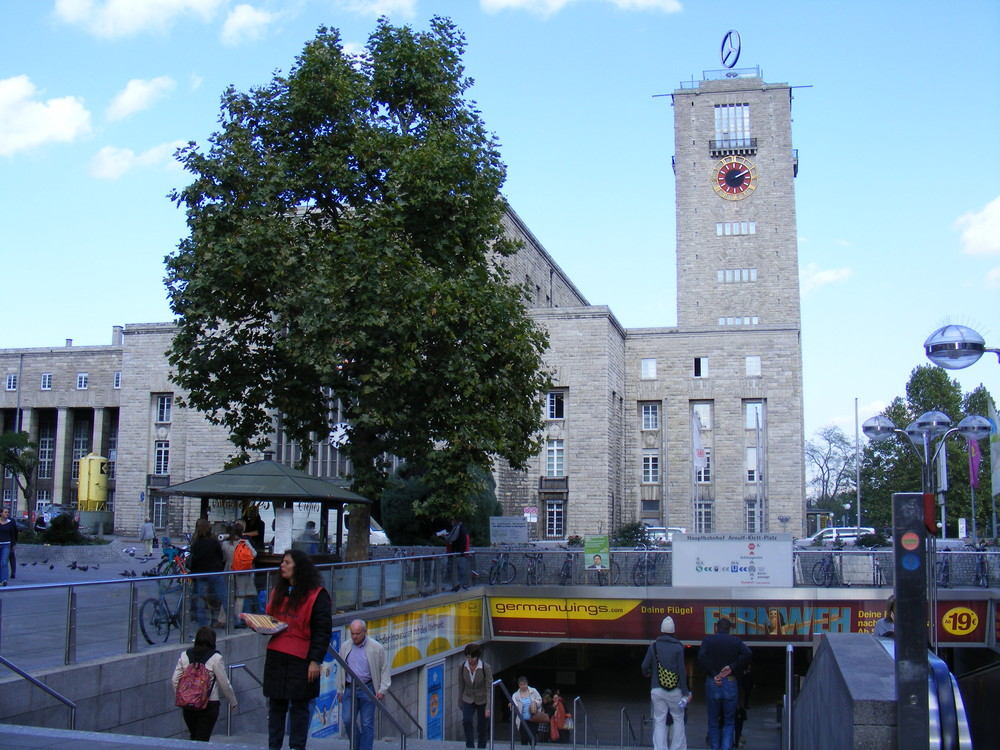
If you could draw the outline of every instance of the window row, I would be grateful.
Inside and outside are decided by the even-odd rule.
[[[758,316],[731,316],[727,317],[718,317],[718,325],[723,326],[744,326],[757,325],[759,324],[759,320]]]
[[[717,281],[720,283],[741,283],[756,282],[758,277],[756,268],[744,268],[742,269],[719,269],[717,272]]]
[[[88,390],[90,381],[88,372],[78,372],[76,375],[76,390]],[[53,389],[53,373],[42,373],[40,377],[40,390],[45,391]],[[15,373],[9,373],[6,377],[6,391],[16,391],[18,387],[19,376]],[[121,389],[121,371],[115,371],[113,374],[113,389]]]
[[[660,459],[659,452],[654,449],[645,449],[642,454],[641,473],[641,484],[659,484],[661,479],[660,472]],[[712,448],[697,448],[696,452],[698,457],[695,470],[695,482],[699,484],[708,484],[712,482]],[[757,447],[748,447],[746,451],[745,460],[746,483],[756,483],[762,481],[763,472],[760,463],[760,456]]]
[[[755,234],[755,229],[756,225],[755,221],[738,221],[736,222],[717,222],[716,226],[717,230],[717,236],[728,236],[751,235]]]

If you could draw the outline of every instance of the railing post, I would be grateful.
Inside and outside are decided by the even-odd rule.
[[[126,653],[135,653],[137,650],[137,631],[138,609],[138,595],[136,586],[136,582],[133,580],[129,582],[129,608]]]
[[[76,593],[74,587],[70,586],[68,589],[67,604],[67,625],[64,654],[64,664],[68,665],[75,662],[76,650],[76,626],[77,622],[76,599]]]

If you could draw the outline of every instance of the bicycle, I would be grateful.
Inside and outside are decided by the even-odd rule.
[[[146,599],[141,606],[139,612],[140,629],[146,642],[151,645],[166,642],[169,637],[171,629],[183,630],[189,613],[209,604],[202,597],[196,596],[190,597],[189,609],[184,610],[185,596],[185,579],[172,579],[167,581],[157,580],[159,591],[157,596]],[[172,597],[176,593],[176,600]]]
[[[976,585],[983,588],[989,588],[989,569],[988,558],[986,554],[982,553],[977,556],[975,579]]]
[[[565,586],[572,581],[573,571],[573,560],[574,556],[573,552],[567,552],[559,574],[559,585]]]
[[[643,554],[633,567],[632,574],[633,581],[636,586],[643,586],[652,585],[655,579],[657,569],[658,559],[656,554],[649,545],[641,544],[635,548],[644,552]]]
[[[516,567],[511,563],[509,550],[506,545],[502,545],[501,549],[491,562],[488,579],[491,586],[498,583],[506,585],[512,582],[516,576]]]
[[[935,563],[935,577],[936,583],[939,588],[948,588],[950,584],[950,560],[946,555],[942,555]]]
[[[829,587],[840,579],[833,551],[824,555],[822,559],[814,564],[812,570],[812,580],[816,586]]]
[[[537,585],[541,583],[545,573],[543,558],[543,553],[539,552],[535,553],[528,553],[525,555],[526,561],[526,585]]]
[[[607,569],[602,570],[586,571],[593,576],[596,576],[597,584],[601,586],[616,585],[620,582],[621,569],[619,564],[613,560],[611,560]]]
[[[188,549],[173,545],[169,537],[163,537],[161,542],[162,550],[162,554],[161,559],[153,570],[149,571],[147,575],[151,577],[178,575],[187,573],[185,565]]]

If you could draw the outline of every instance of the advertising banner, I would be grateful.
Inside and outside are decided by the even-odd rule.
[[[494,638],[543,638],[645,642],[658,635],[662,618],[669,615],[674,619],[677,639],[698,642],[714,631],[717,620],[725,616],[734,623],[732,633],[747,641],[779,644],[811,641],[814,633],[869,633],[884,613],[885,600],[817,600],[813,601],[777,600],[762,602],[758,600],[682,601],[647,599],[555,599],[490,597],[489,608]],[[949,601],[941,599],[938,606],[940,643],[985,645],[987,637],[987,601]]]
[[[583,561],[585,570],[608,570],[610,563],[610,547],[609,540],[607,535],[586,535],[584,538],[584,552]]]
[[[438,662],[427,666],[426,673],[427,706],[426,729],[426,740],[444,740],[443,718],[445,705],[444,686],[444,662]]]
[[[673,541],[672,574],[672,586],[724,587],[743,586],[792,587],[794,583],[792,556],[792,534],[687,534],[675,536]]]
[[[426,608],[387,618],[371,619],[367,621],[369,635],[384,646],[391,659],[391,669],[396,670],[425,660],[438,654],[447,653],[483,638],[483,599],[477,598],[464,601]]]
[[[309,736],[316,738],[336,736],[339,732],[340,724],[340,715],[337,698],[336,685],[337,671],[340,667],[338,662],[328,652],[321,667],[320,680],[320,693],[313,703],[309,731]],[[335,629],[332,635],[330,643],[332,650],[339,653],[342,635],[341,631]]]

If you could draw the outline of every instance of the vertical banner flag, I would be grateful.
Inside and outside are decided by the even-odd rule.
[[[974,489],[979,488],[979,472],[981,461],[981,452],[977,440],[967,439],[967,444],[969,456],[970,486]]]
[[[991,462],[991,493],[994,497],[1000,494],[1000,435],[998,431],[1000,424],[997,413],[991,399],[988,405],[988,415],[992,424],[989,439]]]
[[[694,466],[695,470],[704,470],[707,466],[707,459],[705,450],[701,440],[700,433],[702,428],[700,418],[695,411],[692,420],[692,439]]]
[[[440,662],[426,666],[427,714],[427,727],[426,736],[427,740],[440,741],[444,739],[443,726],[443,716],[445,707],[444,698],[444,662]]]

